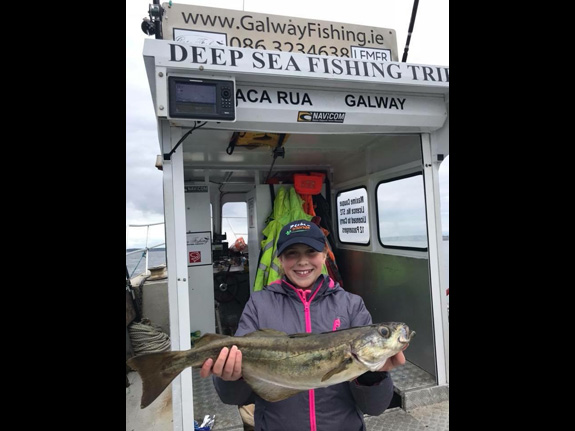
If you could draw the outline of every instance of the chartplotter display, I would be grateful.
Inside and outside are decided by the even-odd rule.
[[[171,118],[183,118],[204,120],[235,121],[235,84],[233,80],[221,80],[171,76],[168,80],[169,92],[169,113]]]

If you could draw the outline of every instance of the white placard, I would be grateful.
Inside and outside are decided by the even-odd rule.
[[[213,32],[203,31],[199,31],[180,29],[174,29],[174,40],[181,43],[201,45],[208,45],[223,46],[227,45],[227,39],[226,34]]]
[[[364,60],[385,61],[392,61],[392,55],[391,50],[387,49],[369,48],[364,47],[352,46],[351,49],[352,54],[352,58],[360,59]]]
[[[367,192],[365,188],[359,188],[338,194],[337,199],[337,210],[338,230],[340,241],[346,243],[369,244],[370,236]]]
[[[187,232],[187,259],[188,267],[203,265],[212,265],[211,232],[209,231],[205,231],[203,232]]]

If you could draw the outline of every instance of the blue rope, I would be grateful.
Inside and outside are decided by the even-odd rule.
[[[144,251],[142,254],[142,255],[139,261],[136,266],[135,266],[133,271],[130,277],[131,278],[132,278],[134,274],[140,263],[145,255],[146,255],[147,251]]]

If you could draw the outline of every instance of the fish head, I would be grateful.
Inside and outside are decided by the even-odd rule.
[[[388,358],[405,349],[415,334],[406,324],[399,322],[388,322],[371,325],[366,327],[366,331],[352,342],[352,354],[356,360],[360,362],[371,371],[375,371],[381,368],[385,363]]]

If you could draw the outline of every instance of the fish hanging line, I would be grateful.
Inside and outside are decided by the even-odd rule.
[[[168,161],[170,160],[172,155],[178,147],[187,137],[189,135],[194,131],[206,125],[207,121],[203,123],[198,125],[198,121],[195,121],[194,127],[187,132],[186,132],[169,153],[164,153],[163,155],[163,159]]]

